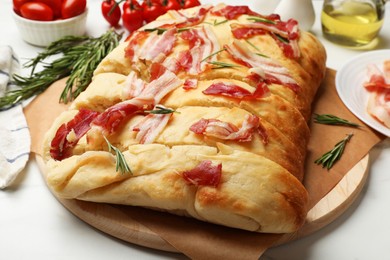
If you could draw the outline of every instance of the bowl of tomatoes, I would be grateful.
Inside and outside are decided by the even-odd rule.
[[[13,0],[13,17],[19,31],[23,40],[33,45],[44,47],[57,40],[66,36],[80,36],[85,34],[86,28],[86,23],[88,11],[86,4],[86,0]]]

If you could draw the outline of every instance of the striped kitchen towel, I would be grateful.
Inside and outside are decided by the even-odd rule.
[[[0,190],[10,185],[24,168],[29,158],[31,140],[29,131],[23,111],[23,107],[20,104],[7,109],[0,110]],[[0,46],[0,97],[4,96],[6,91],[18,88],[11,83],[12,74],[19,72],[20,66],[17,57],[10,46]]]

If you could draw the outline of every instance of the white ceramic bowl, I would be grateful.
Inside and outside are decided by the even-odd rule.
[[[52,42],[66,36],[72,35],[76,36],[80,36],[85,34],[88,9],[86,9],[85,12],[77,16],[68,19],[51,21],[37,21],[24,18],[13,12],[13,16],[16,24],[23,40],[33,45],[44,47],[49,45]]]

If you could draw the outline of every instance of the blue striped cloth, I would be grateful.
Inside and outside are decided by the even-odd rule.
[[[23,113],[23,109],[22,105],[17,105],[5,110],[0,111],[0,190],[10,185],[24,168],[29,158],[31,140],[29,131],[25,117]],[[6,91],[11,90],[17,87],[12,84],[11,79],[13,74],[19,72],[20,67],[18,59],[10,46],[0,46],[0,97],[4,95]]]

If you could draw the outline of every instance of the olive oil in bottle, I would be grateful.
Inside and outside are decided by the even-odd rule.
[[[377,35],[383,23],[384,9],[382,1],[345,0],[343,1],[325,1],[324,4],[321,16],[322,28],[324,36],[333,42],[343,45],[356,47],[365,45],[371,42]]]

